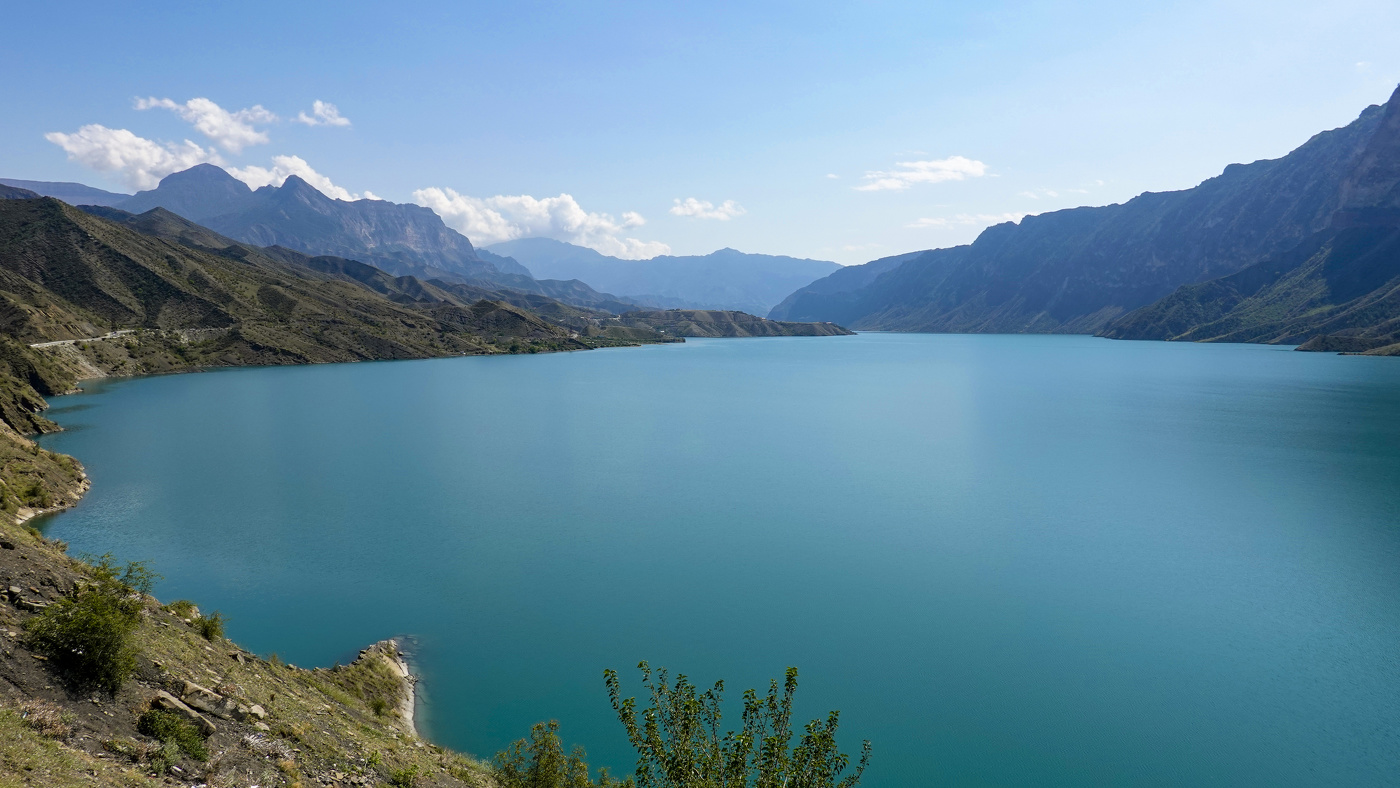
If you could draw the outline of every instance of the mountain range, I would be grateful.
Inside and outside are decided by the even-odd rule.
[[[0,185],[27,190],[38,196],[53,197],[73,205],[87,205],[112,206],[131,198],[130,194],[115,193],[73,182],[49,182],[0,178]]]
[[[430,278],[446,276],[466,280],[496,281],[503,274],[529,278],[529,272],[518,266],[502,267],[480,260],[468,238],[446,226],[433,211],[425,207],[371,199],[349,201],[330,198],[296,175],[290,176],[280,185],[253,189],[215,165],[203,164],[166,176],[155,189],[139,193],[112,206],[137,215],[158,206],[233,239],[259,246],[280,246],[314,255],[330,255],[359,260],[390,272]]]
[[[488,260],[510,259],[524,265],[536,277],[544,279],[579,279],[598,289],[644,303],[665,307],[744,311],[764,315],[788,293],[842,268],[834,262],[770,255],[744,253],[728,248],[703,256],[661,256],[645,260],[619,259],[587,248],[548,238],[526,238],[494,244],[482,252]]]
[[[279,186],[250,187],[216,165],[202,164],[165,176],[154,189],[124,196],[77,184],[8,180],[19,188],[74,204],[112,207],[137,215],[158,207],[238,241],[261,247],[281,247],[312,256],[332,256],[361,261],[391,273],[544,295],[573,305],[619,312],[637,308],[734,308],[764,314],[788,292],[839,269],[836,263],[725,250],[702,256],[623,260],[587,248],[539,237],[502,243],[491,250],[480,250],[428,208],[373,199],[341,200],[327,196],[300,177],[290,176]]]
[[[1366,338],[1348,346],[1375,351],[1391,343],[1387,320],[1397,314],[1387,289],[1400,270],[1387,229],[1400,226],[1400,92],[1382,106],[1369,106],[1352,124],[1317,135],[1283,158],[1227,166],[1222,174],[1188,190],[1144,194],[1123,204],[1058,211],[990,227],[969,245],[880,260],[843,270],[793,292],[769,313],[777,320],[829,320],[856,328],[904,331],[1100,333],[1109,337],[1296,342],[1327,334]]]

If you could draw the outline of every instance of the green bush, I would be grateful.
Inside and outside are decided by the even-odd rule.
[[[211,616],[202,616],[194,620],[193,626],[197,633],[209,641],[215,641],[223,637],[226,619],[216,610]]]
[[[197,610],[197,606],[191,600],[176,600],[164,606],[165,610],[182,619],[189,619],[193,617]]]
[[[566,756],[558,732],[558,721],[534,724],[529,740],[517,740],[506,750],[499,752],[493,760],[493,768],[498,784],[503,788],[601,788],[611,786],[632,786],[631,779],[619,782],[611,778],[606,769],[601,770],[597,783],[591,781],[585,751],[578,745]]]
[[[141,563],[132,563],[119,570],[108,554],[93,561],[94,584],[84,587],[77,595],[52,605],[25,623],[30,646],[46,656],[71,685],[81,689],[96,687],[115,694],[136,668],[136,652],[133,639],[142,605],[141,594],[148,593],[156,577]]]
[[[163,710],[150,710],[143,713],[139,719],[137,728],[138,732],[156,739],[167,745],[173,745],[190,758],[200,761],[206,761],[210,755],[204,738],[195,726],[181,715],[174,712]]]
[[[389,778],[389,784],[398,788],[414,788],[418,782],[419,769],[417,765],[413,765],[402,769],[394,771]]]
[[[93,686],[115,693],[136,668],[136,654],[131,638],[139,622],[122,600],[96,589],[87,589],[74,598],[61,601],[26,623],[30,645],[50,659],[55,667],[73,684],[81,688]]]

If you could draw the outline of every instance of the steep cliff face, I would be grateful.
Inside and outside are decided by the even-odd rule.
[[[970,246],[922,254],[864,282],[856,275],[839,272],[852,286],[836,288],[818,283],[794,293],[785,303],[783,315],[846,321],[855,328],[914,331],[1095,333],[1121,315],[1162,298],[1181,286],[1226,275],[1293,248],[1313,234],[1327,230],[1342,207],[1390,193],[1394,152],[1388,145],[1373,145],[1379,134],[1385,139],[1399,95],[1384,106],[1369,107],[1349,126],[1318,134],[1284,158],[1228,166],[1222,174],[1186,191],[1144,194],[1121,205],[1059,211],[989,228]]]
[[[205,164],[165,177],[156,189],[142,192],[117,205],[124,211],[140,214],[158,206],[234,239],[261,246],[278,245],[312,255],[335,255],[370,263],[395,273],[491,280],[506,275],[529,279],[528,271],[518,265],[503,268],[479,258],[469,239],[446,226],[432,210],[419,206],[367,199],[352,201],[332,199],[297,176],[288,177],[281,186],[266,186],[255,191],[217,166]]]
[[[1108,325],[1102,333],[1112,338],[1263,342],[1305,344],[1305,348],[1393,354],[1400,349],[1400,219],[1400,101],[1393,97],[1368,144],[1339,183],[1335,206],[1326,227],[1310,235],[1291,248],[1228,276],[1179,288],[1168,297],[1130,313]]]

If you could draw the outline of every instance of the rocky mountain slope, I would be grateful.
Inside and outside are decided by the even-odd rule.
[[[640,310],[624,313],[615,319],[618,324],[631,328],[647,328],[675,337],[750,337],[850,335],[854,333],[836,324],[827,322],[784,322],[771,320],[738,311],[698,310]]]
[[[844,321],[855,328],[913,331],[1093,333],[1105,328],[1115,318],[1163,298],[1181,286],[1227,275],[1289,250],[1332,225],[1334,215],[1366,193],[1387,189],[1386,167],[1367,167],[1380,180],[1361,182],[1352,178],[1368,155],[1388,160],[1390,147],[1372,145],[1378,134],[1389,134],[1383,120],[1400,100],[1397,95],[1385,106],[1369,106],[1351,125],[1318,134],[1283,158],[1231,165],[1219,176],[1185,191],[1144,194],[1123,204],[1058,211],[988,228],[969,246],[926,252],[872,278],[843,273],[848,284],[827,283],[803,288],[787,299],[781,316]]]
[[[131,198],[129,194],[115,193],[73,182],[51,182],[0,178],[0,185],[23,189],[41,196],[53,197],[73,205],[86,205],[111,206]]]
[[[64,555],[65,546],[19,526],[4,524],[0,532],[0,784],[38,788],[74,788],[90,786],[263,786],[488,786],[495,783],[486,764],[420,741],[412,723],[412,685],[394,640],[368,647],[349,665],[307,670],[248,653],[206,625],[217,618],[186,601],[164,606],[140,590],[125,592],[135,608],[134,627],[127,638],[132,671],[116,689],[97,685],[61,665],[33,636],[36,621],[110,582],[110,573]]]
[[[423,277],[446,276],[489,280],[502,273],[528,277],[524,269],[503,271],[479,258],[467,237],[448,228],[434,212],[424,207],[369,199],[346,201],[329,198],[297,176],[289,176],[281,186],[267,186],[254,190],[215,165],[203,164],[165,177],[155,189],[142,192],[114,206],[137,215],[158,206],[236,240],[260,246],[281,246],[312,255],[330,255],[359,260],[396,273],[409,273]]]
[[[159,208],[139,216],[100,207],[108,218],[95,216],[51,198],[0,200],[0,419],[0,508],[11,521],[72,502],[83,482],[80,467],[23,441],[19,435],[56,428],[42,416],[46,397],[71,390],[78,379],[112,374],[133,375],[218,366],[309,363],[579,349],[673,339],[641,329],[622,331],[605,321],[609,314],[570,307],[542,297],[392,276],[366,265],[337,258],[310,258],[288,250],[265,250],[238,243]]]
[[[1114,338],[1268,342],[1302,345],[1306,348],[1400,355],[1400,94],[1400,89],[1385,108],[1378,128],[1339,185],[1336,210],[1330,215],[1327,227],[1303,239],[1296,246],[1228,276],[1182,287],[1171,295],[1110,323],[1101,334]]]
[[[546,238],[526,238],[493,245],[486,251],[520,262],[540,279],[578,279],[597,289],[650,305],[666,307],[740,310],[763,315],[793,290],[840,269],[838,263],[781,256],[742,253],[728,248],[704,256],[662,256],[646,260],[626,260],[601,254],[594,250]]]

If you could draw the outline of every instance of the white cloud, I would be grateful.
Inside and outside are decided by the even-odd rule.
[[[981,214],[970,214],[962,213],[951,217],[927,217],[919,219],[905,226],[912,228],[946,228],[963,226],[980,225],[988,226],[1004,222],[1017,222],[1029,214],[1023,213]]]
[[[216,152],[186,140],[181,143],[160,142],[140,137],[125,129],[113,129],[97,124],[88,124],[71,134],[56,132],[45,134],[45,139],[63,149],[70,159],[100,172],[118,172],[127,185],[135,189],[149,189],[155,187],[163,176],[203,163],[220,163],[220,158]]]
[[[897,162],[897,169],[889,171],[870,171],[863,177],[869,182],[853,188],[861,191],[904,190],[917,183],[935,183],[953,180],[963,180],[969,177],[980,177],[986,174],[986,167],[984,163],[961,156],[954,156],[944,159]]]
[[[324,125],[345,127],[351,125],[351,121],[340,114],[338,108],[333,104],[315,99],[313,103],[312,115],[308,115],[305,111],[300,112],[294,121],[310,126],[320,126]]]
[[[624,213],[620,222],[607,213],[586,212],[570,194],[540,199],[527,195],[480,198],[463,195],[451,189],[431,187],[413,192],[414,201],[437,212],[447,224],[462,232],[479,246],[526,237],[549,237],[592,248],[602,253],[629,259],[643,259],[670,253],[670,246],[659,242],[648,242],[621,236],[623,230],[644,224],[644,217],[634,212]]]
[[[824,176],[828,179],[840,179],[840,176],[834,173],[829,173]]]
[[[713,219],[723,221],[745,214],[746,210],[731,200],[727,200],[717,206],[708,201],[701,201],[694,198],[686,198],[685,200],[675,199],[675,204],[668,212],[674,215],[702,219]]]
[[[313,169],[305,160],[298,156],[281,155],[273,157],[273,167],[267,168],[252,165],[240,168],[227,168],[230,174],[254,188],[270,185],[281,186],[290,175],[296,175],[324,194],[335,199],[350,201],[361,199],[379,199],[367,191],[362,195],[352,193],[345,189],[336,185],[326,176]]]
[[[251,145],[268,143],[269,139],[266,133],[255,129],[253,124],[265,124],[278,121],[277,116],[259,105],[233,112],[229,112],[207,98],[194,98],[183,104],[179,104],[168,98],[160,99],[151,97],[136,100],[135,108],[139,110],[161,108],[173,111],[224,150],[236,154]]]

